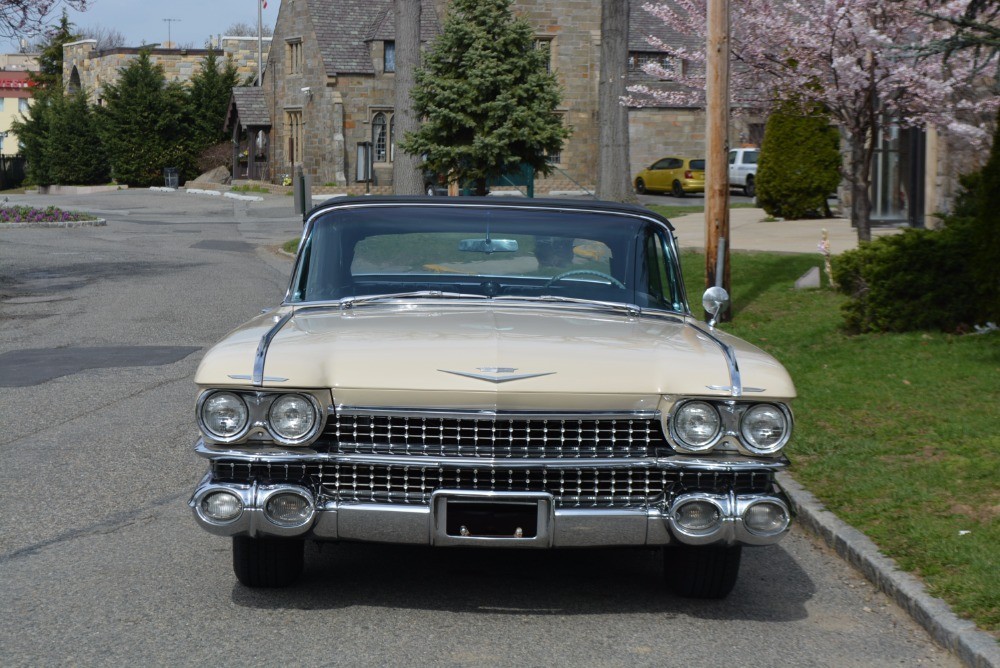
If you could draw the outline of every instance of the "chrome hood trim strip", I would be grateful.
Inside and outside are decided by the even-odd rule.
[[[290,310],[274,324],[270,330],[262,337],[257,349],[255,357],[251,382],[256,387],[262,387],[264,380],[264,368],[267,352],[272,340],[277,334],[291,319],[295,314],[294,310]]]
[[[730,383],[730,387],[712,386],[708,389],[728,390],[734,398],[742,397],[744,391],[742,385],[741,377],[734,349],[715,336],[710,330],[703,329],[690,322],[686,324],[705,336],[719,347],[723,354],[729,367]],[[753,387],[751,391],[758,392],[762,390]]]
[[[637,419],[660,420],[660,412],[655,410],[645,411],[615,411],[575,412],[480,410],[455,410],[425,409],[410,407],[383,407],[349,406],[336,406],[336,414],[348,416],[367,416],[371,415],[420,418],[513,419],[532,419],[543,418],[555,420],[598,419]]]

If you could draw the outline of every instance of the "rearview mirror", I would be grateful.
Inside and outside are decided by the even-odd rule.
[[[459,242],[459,250],[466,252],[477,252],[490,254],[496,252],[515,252],[519,249],[517,240],[509,239],[464,239]]]
[[[719,314],[725,311],[728,306],[730,301],[730,297],[728,293],[724,288],[718,286],[714,286],[707,289],[703,295],[702,304],[705,311],[711,315],[711,317],[708,323],[709,327],[714,327],[717,321]]]

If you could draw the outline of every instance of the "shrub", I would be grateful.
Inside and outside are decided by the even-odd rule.
[[[837,189],[840,180],[839,171],[840,161],[838,132],[830,126],[828,116],[817,110],[806,110],[805,114],[790,103],[775,110],[768,119],[756,177],[757,202],[769,215],[793,219],[814,215],[828,215],[827,197]]]
[[[98,130],[96,119],[83,90],[68,96],[57,95],[53,98],[49,111],[49,127],[45,142],[45,161],[48,166],[48,176],[52,183],[71,185],[89,185],[105,183],[109,180],[108,160]]]
[[[229,170],[232,170],[233,148],[231,141],[225,141],[206,148],[199,153],[196,163],[199,174],[202,174],[218,167],[224,167]]]
[[[846,329],[852,333],[875,332],[897,332],[915,330],[959,330],[981,320],[981,304],[975,299],[976,285],[969,269],[971,226],[964,222],[957,222],[940,230],[906,230],[901,234],[883,237],[834,258],[833,273],[840,290],[852,298],[842,306]]]

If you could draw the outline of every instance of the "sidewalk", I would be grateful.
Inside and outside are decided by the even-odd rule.
[[[857,233],[848,220],[841,218],[764,222],[768,215],[760,208],[730,208],[730,250],[738,250],[801,253],[818,253],[823,229],[828,231],[832,254],[837,254],[857,247]],[[679,246],[683,249],[704,249],[705,231],[704,213],[693,213],[670,219],[675,228]],[[899,228],[872,228],[873,238],[900,232]]]

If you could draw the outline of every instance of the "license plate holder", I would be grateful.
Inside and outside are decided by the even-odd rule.
[[[432,496],[431,542],[436,545],[475,545],[501,547],[551,547],[552,511],[553,507],[551,495],[542,493],[494,492],[471,492],[446,490],[435,492]]]

